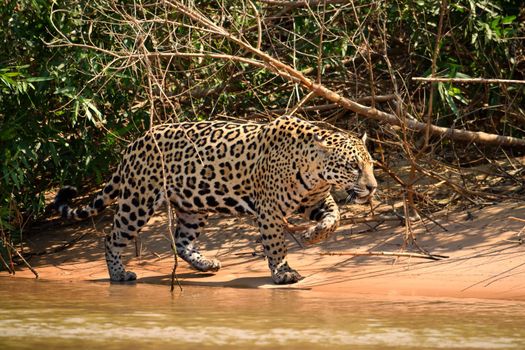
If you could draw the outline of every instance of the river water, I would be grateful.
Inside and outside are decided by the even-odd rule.
[[[421,349],[525,349],[525,302],[449,299],[374,298],[363,296],[350,296],[301,290],[241,289],[185,286],[171,294],[167,286],[141,284],[114,284],[98,282],[55,282],[9,278],[0,278],[0,349],[152,349]]]

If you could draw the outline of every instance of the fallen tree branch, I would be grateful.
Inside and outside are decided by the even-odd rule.
[[[525,84],[525,80],[498,79],[478,78],[457,78],[435,77],[412,77],[412,80],[416,81],[429,82],[441,82],[452,83],[487,84]]]
[[[327,256],[388,256],[403,257],[418,258],[434,260],[440,260],[449,258],[449,256],[434,254],[411,253],[405,252],[401,252],[373,251],[368,251],[366,252],[336,252],[320,253],[320,255]]]
[[[525,147],[525,139],[521,139],[482,132],[475,132],[431,125],[414,120],[410,120],[363,105],[342,96],[336,92],[322,85],[315,82],[290,66],[278,60],[261,50],[254,47],[249,43],[237,37],[212,21],[195,9],[192,9],[177,1],[171,0],[165,0],[166,3],[170,5],[178,11],[203,26],[202,30],[208,30],[224,37],[251,53],[259,57],[264,63],[267,69],[284,78],[292,81],[346,109],[375,120],[398,126],[404,126],[416,132],[427,130],[431,135],[449,138],[457,141],[474,142],[496,145],[506,146]]]
[[[324,111],[331,110],[341,108],[340,104],[334,103],[329,104],[316,105],[297,108],[297,112],[301,112]],[[381,103],[389,101],[395,99],[395,95],[391,94],[386,95],[381,95],[375,96],[374,101],[377,103]],[[279,108],[281,109],[276,109],[265,112],[257,113],[256,116],[266,115],[269,113],[279,115],[286,113],[287,109],[285,108]],[[367,96],[356,99],[357,103],[369,103],[373,100],[372,96]]]

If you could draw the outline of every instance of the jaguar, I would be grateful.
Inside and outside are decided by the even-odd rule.
[[[72,207],[69,203],[76,193],[76,188],[67,186],[59,190],[54,201],[54,208],[66,219],[82,220],[98,214],[113,202],[117,203],[111,232],[105,236],[105,256],[111,281],[131,281],[137,278],[136,274],[125,269],[121,255],[125,247],[133,240],[155,212],[168,201],[175,212],[176,226],[174,232],[177,255],[197,270],[216,272],[222,267],[220,261],[205,256],[199,251],[196,241],[206,225],[209,213],[242,214],[254,214],[260,233],[260,238],[274,284],[290,284],[302,279],[301,275],[288,265],[285,234],[289,225],[287,218],[297,212],[312,223],[301,232],[301,239],[308,245],[330,237],[341,221],[338,206],[331,194],[332,187],[350,191],[356,203],[368,203],[376,191],[377,185],[373,170],[373,161],[366,147],[366,133],[362,138],[349,133],[328,130],[317,125],[292,116],[282,116],[266,124],[219,121],[185,122],[155,126],[126,147],[120,163],[111,178],[89,204]]]

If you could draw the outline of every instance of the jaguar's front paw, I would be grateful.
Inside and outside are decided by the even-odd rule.
[[[299,234],[302,242],[306,245],[311,245],[327,239],[336,229],[337,225],[330,222],[321,222],[313,225],[309,224],[294,225],[290,224],[285,220],[285,228],[291,233],[295,233]]]
[[[117,274],[113,274],[111,277],[111,281],[114,282],[121,282],[134,281],[137,279],[137,275],[133,272],[129,271],[121,271],[123,272]]]
[[[126,271],[124,281],[134,281],[138,278],[137,277],[136,273],[130,271]]]
[[[310,227],[302,232],[301,237],[302,240],[305,245],[311,245],[316,243],[324,239],[324,238],[319,229],[319,225],[315,225]]]
[[[203,259],[197,262],[194,266],[197,270],[204,272],[217,272],[221,267],[221,263],[218,259],[213,259],[203,258]]]
[[[296,270],[289,268],[288,269],[280,271],[276,270],[272,272],[272,278],[275,284],[292,284],[297,282],[303,278]]]
[[[311,245],[325,240],[335,231],[335,227],[328,227],[323,224],[318,224],[303,231],[301,238],[303,242],[307,245]]]

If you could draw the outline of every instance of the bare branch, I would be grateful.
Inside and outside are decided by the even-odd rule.
[[[301,85],[318,95],[338,104],[342,107],[372,119],[399,126],[405,126],[417,132],[428,130],[430,134],[455,140],[470,142],[477,142],[496,145],[520,147],[525,147],[525,139],[521,139],[482,132],[475,132],[464,130],[459,130],[432,125],[428,126],[424,123],[413,120],[402,120],[395,115],[378,110],[372,107],[367,107],[342,96],[336,92],[320,84],[316,83],[295,69],[247,43],[216,24],[196,10],[192,9],[177,1],[171,1],[167,0],[166,2],[188,17],[221,35],[248,51],[258,56],[265,63],[266,68],[283,77]]]
[[[441,45],[442,32],[443,26],[443,21],[445,14],[447,10],[447,0],[442,0],[441,2],[439,20],[438,26],[438,30],[436,38],[435,46],[432,58],[431,72],[431,76],[434,77],[437,71],[437,61]],[[430,87],[430,94],[428,102],[427,121],[425,132],[425,143],[423,147],[418,154],[422,154],[426,149],[429,145],[430,133],[430,129],[432,125],[433,106],[435,87],[433,84]]]
[[[316,6],[323,3],[328,4],[346,4],[350,1],[346,0],[299,0],[295,1],[287,0],[259,0],[259,1],[268,5],[277,6],[301,7]]]
[[[324,111],[336,109],[342,107],[336,103],[332,103],[330,104],[314,105],[310,106],[302,107],[297,108],[296,112],[303,112]],[[386,102],[392,100],[396,98],[396,96],[392,94],[387,95],[381,95],[375,96],[375,102],[378,103]],[[287,108],[283,108],[277,109],[270,110],[264,113],[257,113],[258,116],[264,114],[270,113],[275,115],[279,115],[287,112]],[[373,100],[372,96],[367,96],[356,99],[357,103],[369,103]]]
[[[438,82],[453,83],[476,84],[525,84],[525,80],[498,79],[480,78],[457,78],[435,77],[412,77],[412,80],[416,81],[429,82]]]

